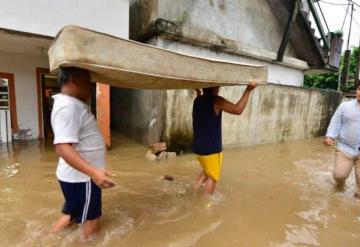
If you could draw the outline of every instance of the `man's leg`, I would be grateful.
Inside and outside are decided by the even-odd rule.
[[[212,179],[212,178],[208,176],[205,182],[205,194],[208,196],[210,196],[214,193],[216,185],[216,181]]]
[[[204,171],[205,170],[202,170],[197,178],[195,183],[193,187],[193,191],[196,192],[198,191],[200,187],[205,181],[207,177]]]
[[[102,192],[100,188],[92,181],[91,182],[87,182],[87,185],[89,189],[89,204],[86,206],[85,204],[83,210],[85,210],[83,214],[81,219],[83,223],[83,233],[84,239],[87,239],[92,236],[95,236],[99,229],[98,224],[98,220],[101,216],[102,214],[101,210],[102,206]]]
[[[360,198],[360,155],[359,155],[355,163],[355,177],[356,185],[355,192],[355,196]]]
[[[62,230],[66,227],[71,224],[71,220],[70,222],[71,216],[69,215],[63,214],[58,220],[52,227],[49,232],[52,233],[56,233]]]
[[[87,220],[83,225],[83,235],[84,239],[88,239],[88,238],[96,235],[99,229],[98,224],[98,219],[94,219],[96,220]]]
[[[348,157],[341,152],[340,151],[336,151],[336,161],[334,170],[333,175],[335,181],[336,181],[338,189],[343,189],[343,188],[345,181],[348,177],[354,165],[355,161],[349,157]]]
[[[71,196],[71,192],[75,190],[76,184],[64,182],[59,180],[59,184],[63,194],[65,202],[64,203],[62,211],[62,215],[57,221],[51,228],[49,232],[51,233],[55,233],[60,231],[72,223],[71,214],[72,216],[74,202],[73,204],[74,199],[72,195]]]

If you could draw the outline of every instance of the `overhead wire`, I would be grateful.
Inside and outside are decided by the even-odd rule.
[[[345,4],[341,3],[334,3],[322,0],[317,1],[320,2],[327,4],[333,5],[344,6],[350,4],[348,3]]]
[[[354,4],[358,7],[360,7],[360,5],[352,0],[348,0],[349,5],[350,4]],[[357,21],[353,15],[352,19],[353,23],[354,21],[356,25],[360,28],[360,25]],[[358,9],[354,8],[354,12],[358,11],[356,10]]]
[[[328,31],[329,33],[330,31],[330,30],[324,15],[321,7],[319,1],[317,2],[318,6],[319,9],[325,24]]]
[[[348,4],[347,7],[343,22],[341,29],[341,31],[343,31],[344,25],[347,17],[350,4]]]

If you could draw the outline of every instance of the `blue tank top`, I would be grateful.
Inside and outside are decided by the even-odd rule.
[[[222,111],[217,116],[214,110],[214,105],[216,96],[212,95],[203,95],[196,98],[193,105],[193,137],[193,152],[199,155],[207,155],[222,152],[222,126],[221,122],[222,118]]]

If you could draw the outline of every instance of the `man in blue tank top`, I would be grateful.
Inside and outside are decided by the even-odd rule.
[[[248,85],[244,93],[237,103],[235,104],[218,95],[219,91],[219,87],[204,88],[202,96],[200,90],[197,90],[197,96],[193,105],[193,149],[194,153],[198,155],[198,160],[202,167],[203,168],[198,177],[193,187],[193,191],[197,192],[203,183],[205,186],[205,195],[212,195],[215,189],[216,184],[219,179],[223,156],[222,151],[222,133],[221,128],[222,111],[236,115],[240,115],[246,107],[251,91],[257,87],[257,82],[253,82]]]

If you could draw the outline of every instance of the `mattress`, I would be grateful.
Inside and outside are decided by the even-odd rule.
[[[55,74],[60,67],[76,67],[86,69],[90,71],[92,76],[92,80],[113,86],[128,88],[155,89],[173,89],[202,88],[214,86],[223,86],[247,84],[256,79],[260,83],[266,83],[267,79],[267,67],[265,66],[235,63],[227,61],[217,60],[179,53],[149,45],[120,38],[76,26],[65,26],[57,35],[49,49],[49,55],[50,71]]]

